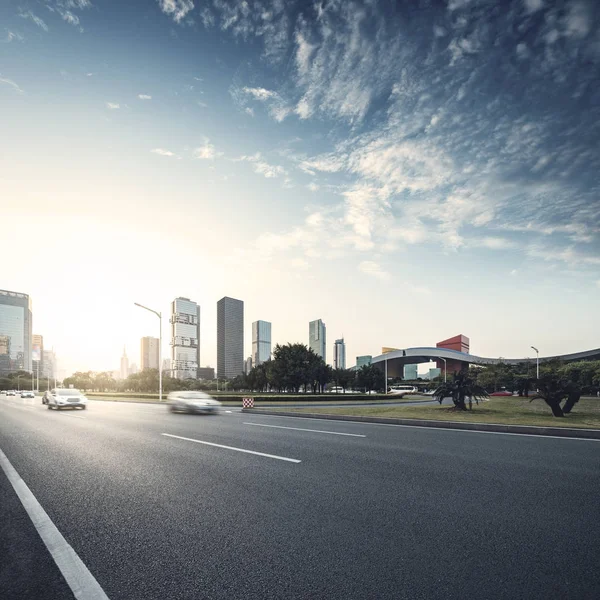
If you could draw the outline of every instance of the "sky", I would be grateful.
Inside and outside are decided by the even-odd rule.
[[[139,337],[158,334],[158,319],[133,305],[136,301],[163,312],[163,356],[169,356],[169,302],[181,295],[201,304],[201,365],[216,365],[216,301],[227,295],[245,302],[245,356],[251,355],[251,321],[272,321],[273,343],[308,342],[308,321],[321,318],[327,325],[329,363],[335,338],[345,337],[349,367],[357,355],[380,353],[382,347],[430,346],[459,332],[471,338],[471,352],[480,356],[528,357],[536,345],[543,356],[600,347],[600,5],[593,0],[491,0],[323,1],[261,0],[238,2],[219,0],[9,0],[0,4],[0,221],[4,252],[0,267],[0,287],[32,296],[34,332],[44,335],[45,347],[54,347],[63,370],[116,370],[125,345],[130,361],[139,363]]]

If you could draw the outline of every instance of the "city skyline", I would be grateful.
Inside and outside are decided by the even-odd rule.
[[[272,343],[306,342],[306,323],[317,315],[348,338],[347,356],[376,355],[382,346],[409,347],[436,342],[463,330],[473,339],[473,352],[480,355],[527,356],[532,344],[547,356],[598,347],[600,288],[600,172],[595,109],[598,15],[592,0],[565,0],[560,6],[540,0],[507,0],[504,10],[485,10],[481,1],[424,2],[417,11],[410,2],[386,3],[261,3],[137,2],[76,2],[24,3],[10,0],[0,4],[2,61],[0,107],[9,116],[0,139],[3,242],[18,258],[4,261],[0,287],[29,294],[34,300],[34,326],[65,370],[116,370],[123,343],[136,355],[140,337],[157,334],[157,326],[132,303],[139,302],[163,313],[163,357],[169,356],[169,302],[183,294],[203,306],[202,363],[216,365],[216,301],[225,294],[244,299],[247,322],[265,317],[275,325]],[[40,246],[52,236],[50,263],[40,270]],[[246,329],[243,356],[251,355],[250,331]],[[191,267],[201,264],[201,278]]]

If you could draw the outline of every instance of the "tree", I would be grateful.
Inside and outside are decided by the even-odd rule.
[[[366,392],[384,390],[386,385],[384,373],[375,365],[363,365],[356,373],[356,386],[363,389]]]
[[[454,404],[453,410],[467,410],[466,401],[468,397],[469,410],[472,410],[472,401],[474,398],[477,404],[482,400],[488,396],[486,390],[472,379],[466,371],[461,371],[453,374],[453,380],[442,384],[434,391],[434,396],[441,404],[444,398],[451,397]]]
[[[551,374],[545,374],[537,381],[538,393],[530,400],[543,399],[550,408],[554,417],[564,417],[564,415],[570,413],[572,409],[579,400],[581,396],[581,389],[575,382],[564,379]],[[561,406],[561,402],[566,399],[564,406]]]

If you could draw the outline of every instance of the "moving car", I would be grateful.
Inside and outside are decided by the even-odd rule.
[[[220,411],[221,403],[213,398],[209,395],[203,392],[197,391],[181,391],[169,393],[167,398],[168,406],[168,411],[173,412],[199,413],[206,414],[215,414]]]
[[[501,397],[513,396],[513,392],[505,390],[500,390],[502,391],[497,391],[489,394],[490,396]]]
[[[6,393],[7,396],[16,396],[16,395],[15,391],[11,390],[8,390]]]
[[[392,385],[390,388],[388,393],[391,395],[399,395],[403,396],[407,394],[416,394],[418,391],[416,387],[411,385]]]
[[[22,391],[20,395],[21,398],[34,398],[35,396],[34,392],[32,391]]]
[[[87,403],[87,399],[78,389],[67,389],[57,388],[45,393],[42,402],[47,405],[49,410],[53,408],[58,410],[65,407],[86,409]]]

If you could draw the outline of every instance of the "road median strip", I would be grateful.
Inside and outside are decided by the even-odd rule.
[[[480,432],[549,437],[600,441],[600,430],[586,429],[578,429],[559,427],[548,427],[517,425],[433,420],[377,417],[354,415],[347,415],[282,411],[272,411],[254,408],[252,409],[242,409],[242,413],[261,415],[342,421],[424,428],[434,428]]]

